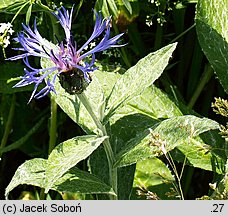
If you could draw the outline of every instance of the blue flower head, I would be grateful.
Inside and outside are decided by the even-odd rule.
[[[32,98],[41,98],[51,92],[55,92],[54,84],[57,76],[60,78],[60,84],[64,87],[66,91],[72,94],[81,93],[91,81],[90,73],[97,69],[94,65],[95,61],[95,54],[111,47],[119,47],[124,45],[117,45],[118,40],[124,34],[119,34],[111,38],[110,37],[111,17],[103,19],[100,13],[95,12],[96,19],[94,28],[92,34],[85,44],[78,49],[71,32],[71,28],[73,8],[69,11],[63,7],[53,14],[59,21],[65,32],[65,39],[57,45],[52,44],[41,36],[37,29],[36,20],[34,22],[34,30],[22,23],[24,31],[20,32],[16,39],[23,47],[15,49],[23,51],[23,54],[22,54],[9,58],[9,60],[13,60],[22,59],[27,67],[24,69],[25,75],[21,79],[14,87],[19,87],[26,86],[30,84],[34,84],[34,89],[29,101],[30,102]],[[34,68],[29,64],[28,57],[33,56],[50,59],[53,63],[52,67],[40,69]],[[99,37],[103,32],[104,36],[95,47],[88,51],[84,50],[95,38]],[[38,92],[37,91],[38,86],[45,81],[46,86]],[[85,58],[89,56],[92,58]],[[52,74],[52,76],[48,75]]]

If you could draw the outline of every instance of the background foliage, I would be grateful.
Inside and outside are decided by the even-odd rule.
[[[227,1],[211,0],[179,0],[175,1],[163,0],[92,0],[64,0],[61,4],[67,8],[75,7],[72,28],[78,46],[82,45],[93,31],[94,19],[92,9],[101,10],[104,17],[112,15],[113,33],[125,32],[122,42],[128,44],[120,49],[112,49],[97,55],[97,64],[100,68],[95,73],[93,80],[86,93],[96,114],[104,123],[108,123],[112,143],[115,150],[116,158],[114,165],[118,170],[118,198],[126,199],[227,199],[228,195],[227,175],[228,171],[227,134],[226,124],[228,115],[228,102],[226,101],[228,88],[227,31],[227,15],[228,5]],[[27,104],[33,87],[11,88],[23,73],[23,62],[9,62],[4,59],[17,53],[11,48],[18,46],[11,38],[11,44],[2,50],[0,58],[0,135],[1,139],[0,156],[0,198],[5,200],[5,194],[10,199],[105,199],[114,193],[108,182],[106,159],[101,143],[107,140],[106,136],[101,137],[97,135],[96,126],[76,97],[67,95],[57,82],[57,95],[49,96],[39,100],[33,100]],[[36,17],[41,35],[55,43],[54,33],[58,33],[59,38],[63,37],[63,33],[58,24],[50,15],[50,11],[60,6],[59,1],[25,0],[3,0],[0,4],[0,23],[12,22],[15,36],[22,29],[21,23],[32,24]],[[33,65],[39,68],[40,62],[33,58]],[[105,103],[104,110],[97,109]],[[49,64],[43,60],[41,66]],[[45,188],[46,196],[41,188]],[[57,118],[52,118],[54,112]]]

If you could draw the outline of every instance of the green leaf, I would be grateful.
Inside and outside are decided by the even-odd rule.
[[[167,191],[168,193],[172,187],[173,189],[175,184],[175,179],[171,172],[171,171],[164,162],[157,158],[152,158],[137,163],[136,168],[132,198],[133,199],[158,199],[166,200],[169,199],[167,195]],[[136,192],[137,192],[138,196],[134,197]],[[140,198],[139,195],[140,195],[142,196]]]
[[[47,179],[45,187],[46,188],[45,192],[47,193],[48,191],[53,185],[58,178],[59,178],[66,172],[75,165],[82,160],[86,159],[107,137],[100,137],[93,135],[85,135],[87,136],[82,136],[73,138],[66,141],[58,145],[51,153],[48,158],[48,165],[46,171],[46,179]]]
[[[116,19],[118,16],[118,9],[116,3],[116,1],[114,0],[107,0],[108,5],[112,13],[111,13]]]
[[[131,199],[163,199],[161,200],[172,199],[167,196],[167,192],[172,188],[175,183],[175,179],[167,165],[157,158],[152,158],[137,163],[136,168],[133,191]],[[137,194],[138,196],[135,195]]]
[[[116,195],[111,188],[111,187],[102,182],[96,177],[86,172],[82,171],[75,167],[73,167],[64,174],[60,178],[56,180],[51,189],[57,191],[61,192],[84,193],[92,194],[95,193],[97,194],[104,193]],[[27,161],[20,166],[19,166],[14,175],[11,181],[7,187],[5,193],[6,199],[10,192],[15,188],[20,185],[25,184],[30,185],[37,186],[41,188],[45,188],[46,175],[45,170],[47,169],[48,161],[44,159],[38,158]]]
[[[184,162],[188,165],[210,171],[216,172],[220,174],[224,174],[225,172],[226,155],[224,147],[225,146],[225,142],[217,132],[218,131],[208,131],[207,133],[199,135],[201,136],[193,139],[192,138],[190,142],[187,142],[181,145],[177,146],[177,149],[176,149],[171,152],[172,156],[173,159],[180,162]]]
[[[154,85],[151,85],[146,89],[139,95],[135,97],[120,108],[116,110],[115,114],[109,119],[111,125],[114,124],[118,120],[124,117],[125,116],[127,116],[135,114],[140,114],[148,116],[152,118],[153,119],[170,118],[175,116],[179,116],[183,115],[179,108],[167,95]],[[141,122],[136,120],[135,124],[141,124],[139,123]],[[125,132],[128,134],[129,132],[130,131]]]
[[[157,185],[162,184],[166,181],[171,182],[175,181],[175,179],[170,170],[160,159],[156,158],[152,158],[137,163],[136,167],[136,171],[135,176],[134,186],[139,187],[143,187],[148,188],[148,187]]]
[[[182,112],[179,109],[168,97],[168,96],[159,89],[153,85],[144,90],[142,94],[134,98],[127,103],[121,108],[117,110],[115,114],[110,119],[111,131],[112,135],[110,141],[115,143],[116,152],[119,152],[121,148],[123,148],[129,140],[133,138],[138,134],[142,133],[146,129],[161,122],[162,119],[171,118],[177,116],[182,116]]]
[[[128,0],[124,0],[122,1],[125,7],[126,7],[130,14],[132,14],[132,8],[130,2]]]
[[[135,171],[135,164],[132,165],[119,168],[118,169],[118,183],[117,187],[118,193],[118,199],[121,200],[129,200],[132,192],[132,188],[134,179]]]
[[[173,43],[155,52],[148,55],[142,59],[134,66],[127,70],[116,83],[108,101],[107,108],[106,117],[107,119],[114,114],[114,111],[125,103],[130,100],[134,97],[141,94],[144,90],[154,82],[160,76],[167,65],[170,58],[173,52],[176,47],[177,43]]]
[[[110,15],[110,14],[107,2],[106,0],[97,0],[95,4],[95,10],[97,11],[101,11],[103,16],[105,17],[109,17]]]
[[[32,10],[33,5],[31,4],[30,4],[26,13],[26,25],[29,25],[30,20],[31,16]]]
[[[219,124],[216,122],[206,118],[200,118],[189,115],[181,116],[175,117],[165,120],[158,124],[154,125],[150,128],[139,134],[135,137],[128,141],[126,145],[118,154],[116,158],[115,166],[120,167],[132,164],[146,159],[147,158],[159,156],[165,153],[186,142],[190,142],[190,139],[197,136],[205,131],[217,129],[219,128]]]
[[[89,157],[88,163],[88,167],[90,172],[91,173],[99,178],[103,182],[107,184],[108,185],[110,184],[109,177],[109,169],[107,157],[105,152],[104,149],[103,145],[100,145]],[[100,195],[99,194],[98,199],[103,200],[109,199],[110,198],[106,195]],[[102,166],[102,170],[101,168]]]
[[[47,163],[47,160],[39,158],[36,158],[25,162],[21,165],[19,166],[14,175],[11,181],[7,187],[5,191],[5,195],[7,199],[9,193],[10,192],[16,187],[19,185],[24,184],[37,186],[43,188],[44,188],[45,184],[45,171]]]
[[[227,32],[228,26],[228,0],[213,0],[209,1],[205,0],[200,0],[197,5],[196,22],[196,28],[200,44],[204,52],[213,68],[221,83],[226,92],[228,93],[228,30]]]
[[[95,71],[94,74],[98,80],[103,90],[105,96],[107,99],[110,95],[114,86],[118,79],[122,76],[121,74],[125,73],[126,70],[116,65],[112,65],[104,64],[100,62],[96,62],[96,67],[98,67],[98,70]]]
[[[171,192],[171,188],[175,189],[174,184],[175,186],[175,179],[170,170],[160,159],[156,158],[151,158],[146,160],[138,162],[136,166],[134,185],[133,191],[131,199],[150,199],[154,200],[159,199],[163,200],[172,199],[167,196],[167,192]],[[135,195],[137,194],[138,196]]]
[[[115,194],[111,187],[101,181],[95,176],[79,169],[75,167],[73,167],[68,171],[60,178],[58,179],[52,187],[52,190],[54,190],[62,192],[81,193],[88,194],[105,194],[103,193],[110,194],[115,195]]]
[[[137,135],[142,133],[148,128],[158,124],[160,121],[156,119],[150,118],[149,116],[138,113],[132,114],[128,113],[130,114],[123,117],[116,122],[111,127],[111,131],[112,135],[111,138],[111,142],[113,143],[117,153],[126,145],[128,145],[126,143]]]

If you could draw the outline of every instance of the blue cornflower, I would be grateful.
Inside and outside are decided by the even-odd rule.
[[[34,30],[22,23],[24,31],[19,33],[17,38],[15,40],[21,43],[22,48],[16,48],[16,50],[24,51],[24,53],[10,58],[8,60],[13,60],[22,59],[27,67],[24,69],[25,75],[21,79],[14,87],[20,87],[35,84],[32,94],[29,101],[33,98],[41,98],[51,92],[55,92],[54,84],[57,76],[59,76],[61,85],[64,86],[64,81],[72,80],[69,85],[76,85],[72,87],[64,88],[70,93],[80,93],[85,89],[79,85],[82,85],[84,81],[88,84],[91,82],[90,73],[97,69],[94,65],[95,61],[95,53],[103,51],[111,47],[119,47],[124,45],[117,45],[118,40],[123,34],[119,34],[114,37],[110,38],[111,17],[103,19],[100,13],[95,13],[96,19],[94,29],[92,34],[86,43],[78,49],[71,32],[71,28],[73,8],[69,11],[63,7],[56,11],[58,12],[53,14],[59,21],[65,32],[65,39],[57,45],[52,44],[41,36],[37,29],[36,20],[34,22]],[[40,69],[33,68],[29,63],[28,58],[29,56],[33,56],[50,59],[54,63],[52,67]],[[99,37],[104,32],[104,38],[92,49],[88,51],[84,50],[95,38]],[[46,86],[37,93],[37,88],[44,81],[45,81]],[[91,60],[88,60],[87,56],[91,56]],[[53,74],[52,77],[48,75]]]

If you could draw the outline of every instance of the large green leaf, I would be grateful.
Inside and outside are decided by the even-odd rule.
[[[186,143],[191,142],[191,139],[206,131],[220,128],[219,127],[219,124],[216,122],[206,118],[200,118],[190,115],[185,116],[180,116],[171,118],[163,121],[155,125],[141,133],[137,134],[137,136],[128,141],[126,145],[117,155],[117,160],[115,166],[119,167],[129,165],[146,159],[147,158],[159,156],[169,151],[182,144]]]
[[[210,63],[214,69],[216,74],[218,77],[224,89],[228,94],[228,21],[227,23],[228,17],[228,0],[199,0],[197,5],[196,22],[196,27],[199,40],[201,46]]]
[[[117,153],[125,146],[128,141],[137,136],[135,135],[142,133],[146,129],[161,122],[164,119],[171,118],[177,116],[182,116],[182,112],[179,109],[168,97],[168,96],[159,89],[153,85],[144,90],[142,94],[136,97],[131,100],[124,106],[116,111],[115,115],[110,118],[111,130],[112,135],[111,138],[111,142],[115,143],[115,148]]]
[[[163,184],[165,180],[166,181],[170,182],[175,181],[175,179],[167,165],[163,163],[160,159],[156,158],[152,158],[139,162],[136,166],[136,170],[135,177],[134,186],[143,186],[147,188],[154,185]]]
[[[126,105],[119,109],[117,111],[110,119],[112,134],[112,139],[116,141],[115,145],[118,153],[121,147],[123,148],[128,141],[139,133],[140,133],[148,127],[153,125],[159,122],[163,119],[170,118],[177,116],[181,116],[184,114],[189,114],[198,115],[179,102],[174,103],[166,94],[153,85],[148,88],[140,95],[129,101]],[[178,152],[176,150],[172,159],[183,162],[186,155],[187,159],[187,164],[196,167],[221,173],[223,172],[223,165],[225,162],[224,141],[216,131],[214,132],[207,131],[204,136],[197,137],[187,140],[190,142],[183,142],[181,145],[177,146]]]
[[[66,141],[58,145],[51,153],[48,158],[48,165],[46,169],[46,182],[45,186],[46,188],[45,192],[47,192],[62,175],[75,165],[82,160],[87,158],[107,137],[100,137],[93,135],[85,135],[87,136],[82,136],[73,138]]]
[[[175,180],[174,175],[172,175],[171,171],[166,164],[161,161],[160,159],[156,158],[151,158],[137,163],[136,168],[133,193],[131,199],[146,199],[144,198],[151,199],[169,199],[167,195],[167,192],[172,188],[174,188]],[[138,194],[139,195],[137,197],[136,194]],[[140,193],[141,196],[139,196]]]
[[[118,66],[114,65],[101,64],[100,62],[97,62],[96,65],[99,69],[94,72],[94,74],[97,78],[104,92],[105,97],[107,98],[109,97],[114,86],[118,79],[122,76],[121,74],[125,73],[126,70]]]
[[[73,167],[65,173],[60,178],[56,180],[55,184],[53,185],[51,189],[56,191],[63,192],[80,193],[91,194],[95,193],[97,194],[104,193],[116,195],[111,188],[111,187],[107,185],[102,182],[96,177],[92,175],[87,172],[82,171],[75,167]],[[47,169],[48,161],[44,159],[39,158],[35,158],[25,162],[18,168],[13,177],[11,181],[7,187],[5,192],[5,196],[8,197],[9,193],[15,188],[20,185],[25,184],[30,185],[37,186],[41,188],[45,188],[46,176],[45,170]]]
[[[191,139],[191,142],[185,142],[184,145],[179,145],[175,150],[171,152],[172,154],[172,158],[177,161],[182,162],[186,161],[184,162],[188,165],[211,171],[216,172],[220,174],[224,174],[225,172],[226,156],[224,146],[225,146],[225,142],[217,132],[218,131],[208,131],[207,133],[199,135],[201,136],[194,139]]]
[[[25,162],[20,166],[19,166],[14,175],[11,181],[7,187],[5,191],[5,196],[8,197],[9,192],[19,185],[24,184],[32,185],[37,186],[43,188],[45,187],[45,171],[47,163],[46,159],[36,158]]]
[[[104,194],[102,193],[115,195],[115,194],[111,187],[101,181],[97,177],[79,169],[75,167],[73,167],[68,171],[60,178],[57,180],[51,189],[54,190],[64,192],[78,193],[91,194]]]
[[[149,86],[160,76],[167,65],[170,58],[173,52],[176,47],[177,43],[173,43],[155,52],[148,55],[142,59],[134,66],[127,70],[116,83],[110,96],[108,102],[106,116],[107,114],[107,119],[115,113],[115,110],[134,97],[141,94],[145,89]]]
[[[152,118],[153,119],[159,119],[170,118],[175,116],[179,116],[183,115],[182,112],[178,106],[163,92],[160,89],[153,85],[152,85],[146,89],[139,95],[135,97],[124,105],[124,106],[116,110],[115,114],[109,119],[110,123],[113,124],[117,121],[125,116],[127,116],[135,114],[140,114],[145,115]],[[136,124],[140,123],[141,122],[136,120]],[[189,113],[185,111],[184,113]]]

